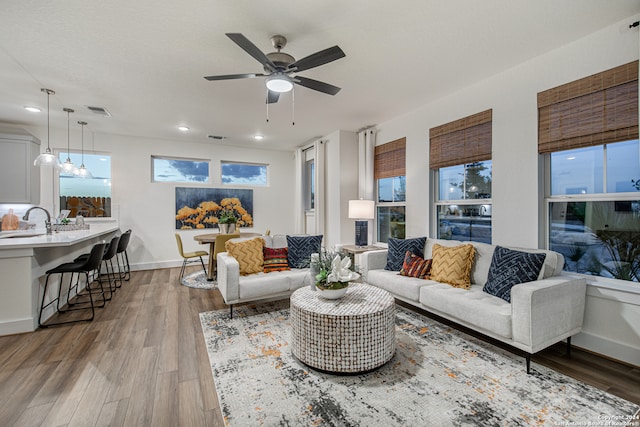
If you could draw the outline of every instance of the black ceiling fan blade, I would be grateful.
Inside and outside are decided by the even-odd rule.
[[[280,94],[281,93],[269,90],[268,91],[266,103],[268,104],[277,103],[279,99]]]
[[[265,74],[258,74],[253,73],[249,74],[234,74],[230,75],[208,76],[203,77],[208,81],[223,80],[236,79],[253,78],[258,77],[265,76]]]
[[[294,82],[302,86],[331,95],[336,95],[342,88],[326,83],[312,79],[299,76],[294,77]]]
[[[298,71],[296,72],[307,70],[336,60],[346,56],[344,52],[336,45],[303,58],[289,65],[287,70]]]
[[[276,67],[274,63],[257,47],[253,43],[240,33],[226,33],[227,36],[250,55],[263,65],[271,71],[275,71]]]

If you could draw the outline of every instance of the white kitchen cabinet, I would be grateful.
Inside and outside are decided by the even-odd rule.
[[[34,160],[40,154],[40,140],[21,130],[4,131],[0,130],[0,204],[24,203],[37,205],[40,201],[40,168],[33,165]]]

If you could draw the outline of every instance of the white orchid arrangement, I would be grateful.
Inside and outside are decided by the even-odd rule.
[[[342,256],[339,253],[327,251],[323,248],[317,259],[312,260],[319,273],[315,276],[316,280],[316,285],[325,289],[341,289],[347,287],[350,281],[358,279],[360,275],[350,269],[352,264],[349,256]]]

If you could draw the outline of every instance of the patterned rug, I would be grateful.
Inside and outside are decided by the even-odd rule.
[[[286,301],[238,307],[230,320],[228,310],[201,313],[200,317],[222,414],[227,425],[234,426],[496,426],[625,425],[606,424],[606,420],[630,420],[640,408],[634,404],[584,384],[533,362],[531,375],[527,375],[523,358],[401,307],[397,311],[397,350],[391,361],[377,370],[361,375],[343,376],[318,372],[301,363],[291,355],[289,344],[289,312]]]
[[[206,274],[201,270],[185,276],[181,279],[181,284],[188,287],[202,289],[216,289],[217,285],[217,281],[207,281]]]

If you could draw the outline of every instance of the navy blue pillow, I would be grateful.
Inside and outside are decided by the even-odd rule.
[[[537,280],[546,257],[546,253],[532,253],[513,250],[499,246],[497,246],[494,252],[488,274],[488,279],[483,288],[483,291],[503,299],[510,303],[511,295],[511,288],[518,284]]]
[[[388,244],[387,263],[384,269],[391,271],[400,271],[403,265],[404,258],[407,251],[409,251],[415,255],[425,258],[423,253],[427,237],[421,237],[419,238],[404,239],[388,238]]]
[[[307,236],[291,236],[287,235],[288,257],[288,263],[290,268],[306,268],[310,266],[310,256],[314,253],[320,253],[323,235]]]

